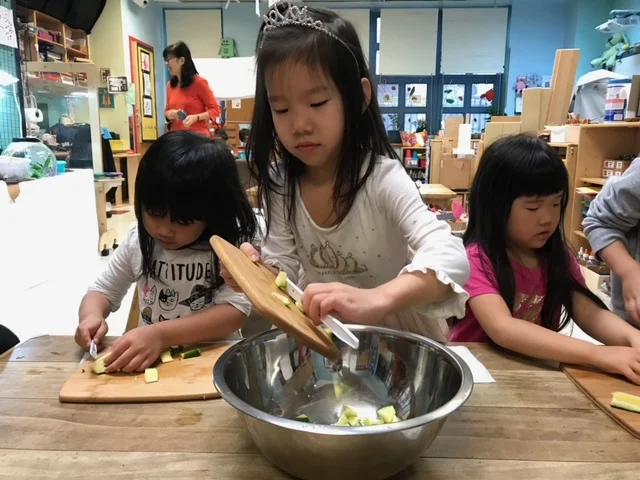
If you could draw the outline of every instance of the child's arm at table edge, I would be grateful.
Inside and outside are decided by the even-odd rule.
[[[586,341],[567,336],[533,323],[513,317],[502,297],[496,294],[488,294],[474,297],[469,300],[469,307],[484,330],[494,343],[502,347],[530,357],[576,365],[598,366],[596,359],[598,346]]]

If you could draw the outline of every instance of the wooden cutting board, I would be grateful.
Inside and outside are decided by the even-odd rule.
[[[201,346],[202,356],[189,359],[181,359],[176,355],[173,362],[163,364],[158,361],[159,382],[145,384],[144,373],[130,374],[97,375],[91,370],[92,358],[82,362],[62,388],[59,395],[60,402],[73,403],[125,403],[200,400],[220,397],[213,383],[213,368],[216,361],[234,342],[222,342]],[[107,349],[99,354],[100,358],[107,353]]]
[[[575,384],[585,394],[598,406],[603,410],[615,421],[630,433],[640,439],[640,413],[636,413],[616,408],[610,406],[613,392],[624,392],[633,395],[640,396],[640,386],[634,384],[622,377],[614,376],[584,368],[569,366],[563,366],[563,369],[566,374]]]
[[[275,275],[268,269],[262,265],[254,263],[240,250],[233,245],[218,236],[212,236],[211,244],[220,260],[227,268],[235,280],[258,311],[284,332],[326,357],[333,360],[340,358],[340,352],[328,335],[320,328],[314,325],[311,320],[294,306],[287,307],[271,293],[286,294],[277,288],[275,284]]]

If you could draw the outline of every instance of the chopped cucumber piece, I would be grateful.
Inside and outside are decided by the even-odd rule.
[[[341,398],[344,394],[346,389],[343,383],[334,383],[334,391],[336,398]]]
[[[383,420],[385,424],[394,423],[394,419],[396,418],[396,413],[395,409],[393,405],[389,405],[382,408],[377,411],[377,413],[381,420]]]
[[[286,289],[287,283],[287,276],[286,272],[282,271],[280,272],[279,272],[275,280],[275,284],[278,288],[283,290]]]
[[[363,422],[365,426],[372,426],[379,425],[383,425],[384,423],[383,421],[379,419],[375,419],[365,418]]]
[[[343,407],[341,414],[344,415],[348,418],[357,418],[358,414],[353,407],[350,406],[345,404]]]
[[[351,417],[353,418],[348,418],[348,422],[350,426],[354,427],[361,426],[361,421],[356,417]]]
[[[295,417],[295,420],[306,423],[309,423],[310,421],[308,416],[304,414],[302,414]]]
[[[339,426],[350,426],[348,418],[344,415],[341,415],[337,423],[336,423],[332,425]]]
[[[640,413],[640,397],[629,394],[622,392],[613,392],[610,406],[633,412]]]
[[[290,307],[291,303],[292,303],[289,297],[273,292],[272,291],[272,295],[276,298],[284,305],[287,307]]]
[[[91,368],[96,375],[104,374],[106,369],[105,362],[108,358],[110,354],[107,354],[97,359],[91,366]]]
[[[178,346],[173,346],[170,348],[170,352],[172,356],[184,352],[184,346],[180,345],[176,345]]]
[[[194,349],[181,353],[181,358],[186,359],[197,357],[201,356],[201,350],[198,348]]]
[[[305,314],[303,304],[301,302],[297,301],[295,303],[296,308],[301,312]]]
[[[165,363],[169,363],[173,361],[175,361],[174,360],[170,351],[165,351],[161,353],[160,359],[163,364]]]
[[[146,368],[144,374],[146,383],[152,383],[157,382],[159,381],[159,377],[158,370],[155,368]]]

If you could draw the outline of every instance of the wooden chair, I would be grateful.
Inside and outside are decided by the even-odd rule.
[[[140,311],[138,297],[137,285],[134,285],[134,293],[127,322],[125,330],[125,333],[137,327],[138,327],[140,318]]]

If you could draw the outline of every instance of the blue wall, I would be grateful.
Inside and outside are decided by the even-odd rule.
[[[13,93],[19,94],[18,83],[14,91],[14,86],[0,87],[0,150],[4,149],[15,137],[22,137],[22,126],[20,122],[16,100],[17,96]],[[16,78],[20,77],[16,62],[16,57],[18,54],[18,50],[2,45],[0,45],[0,69]],[[0,5],[10,8],[14,8],[14,0],[0,0]]]
[[[509,70],[507,82],[507,100],[505,112],[509,115],[513,115],[515,103],[515,85],[517,76],[532,74],[547,76],[552,74],[556,50],[560,48],[573,48],[573,33],[576,28],[573,15],[575,7],[574,0],[513,0],[509,33],[509,45],[510,51]]]
[[[590,64],[592,60],[601,56],[604,50],[608,36],[596,30],[595,27],[603,23],[608,19],[609,13],[613,6],[613,2],[609,0],[577,0],[577,24],[575,36],[574,45],[581,50],[580,60],[577,74],[577,78],[593,70]]]
[[[235,40],[236,45],[238,52],[238,56],[243,57],[253,56],[255,51],[257,36],[261,23],[261,17],[256,16],[254,4],[237,4],[233,3],[226,9],[222,10],[222,20],[224,36]],[[265,5],[261,3],[262,14],[266,11]]]

